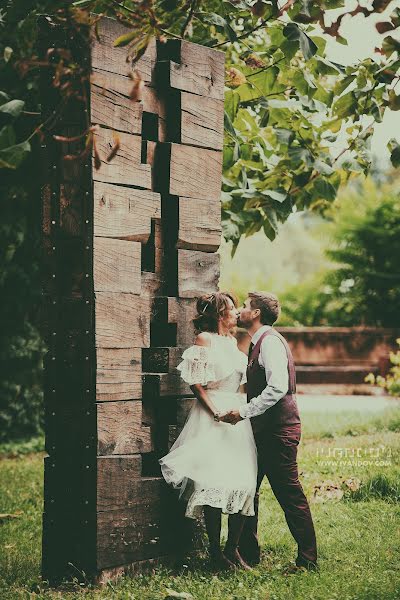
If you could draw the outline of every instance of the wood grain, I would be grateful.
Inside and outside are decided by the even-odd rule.
[[[114,510],[120,508],[128,508],[140,504],[144,499],[145,494],[152,491],[148,486],[142,484],[141,479],[142,458],[140,454],[136,455],[97,457],[97,511]]]
[[[170,87],[215,99],[223,100],[224,96],[224,79],[225,75],[224,71],[225,53],[211,48],[180,40],[168,40],[166,48],[163,50],[165,58],[171,58],[170,71],[169,75]]]
[[[170,173],[169,192],[173,195],[219,201],[221,192],[222,153],[217,151],[201,148],[176,144],[171,144],[170,153]]]
[[[165,295],[165,286],[166,284],[165,280],[164,273],[142,272],[141,291],[142,297],[146,297],[151,299],[155,297]]]
[[[152,189],[151,176],[151,165],[141,163],[141,153],[142,141],[139,136],[127,134],[122,132],[114,133],[111,130],[100,127],[95,134],[95,141],[97,150],[101,160],[101,165],[98,170],[93,169],[93,180],[108,183],[129,185],[145,189]],[[109,162],[106,160],[115,143],[117,138],[119,141],[120,147],[113,159]]]
[[[151,40],[144,55],[133,66],[131,61],[128,57],[128,51],[126,47],[114,47],[113,45],[115,40],[122,35],[128,33],[132,30],[113,19],[106,17],[102,17],[98,23],[97,28],[100,41],[93,39],[92,48],[92,67],[98,69],[126,76],[135,71],[137,72],[143,81],[150,82],[153,77],[156,58],[156,42],[155,38]]]
[[[95,181],[94,186],[94,236],[109,237],[142,242],[147,242],[151,232],[151,219],[159,219],[161,215],[161,202],[160,195],[150,191],[107,184]]]
[[[96,401],[131,400],[142,398],[142,371],[141,348],[98,348],[96,356],[97,365],[96,376]]]
[[[183,298],[196,297],[202,294],[211,293],[218,290],[218,284],[220,273],[219,268],[220,258],[217,254],[187,250],[178,250],[178,276],[179,296]]]
[[[142,95],[143,111],[158,115],[158,126],[157,130],[158,136],[158,141],[162,142],[167,141],[167,116],[165,95],[165,90],[161,90],[146,84],[143,88]]]
[[[179,224],[177,248],[214,252],[218,250],[221,242],[221,206],[220,201],[180,197],[179,200]]]
[[[183,144],[198,146],[218,150],[222,150],[223,146],[224,104],[223,100],[219,100],[208,97],[199,96],[185,92],[181,92],[180,141]]]
[[[140,135],[142,130],[142,122],[143,104],[137,100],[133,101],[130,96],[133,85],[132,79],[124,76],[94,69],[90,77],[91,89],[91,120],[92,124],[98,124],[120,131]]]
[[[97,404],[98,449],[98,455],[120,455],[134,454],[153,451],[152,445],[150,428],[142,425],[142,405],[141,401],[119,401],[117,402],[105,402]]]
[[[141,243],[132,241],[95,237],[93,251],[93,266],[94,288],[95,292],[123,292],[135,294],[140,294],[141,290]]]
[[[160,503],[156,503],[144,499],[142,507],[136,507],[129,509],[123,509],[112,511],[99,512],[97,516],[97,568],[109,567],[123,564],[130,561],[135,561],[153,557],[171,551],[173,545],[172,538],[163,534],[167,525],[160,523]]]
[[[133,348],[148,347],[150,344],[150,299],[148,298],[127,293],[96,292],[95,297],[96,343],[96,347],[107,348]]]

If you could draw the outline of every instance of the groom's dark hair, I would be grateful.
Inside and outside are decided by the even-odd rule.
[[[260,320],[262,324],[269,325],[273,325],[278,318],[280,313],[280,304],[278,299],[273,293],[261,291],[263,292],[251,292],[247,295],[250,299],[250,305],[252,309],[260,309]]]

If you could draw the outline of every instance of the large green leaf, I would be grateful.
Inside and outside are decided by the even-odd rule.
[[[288,40],[293,41],[298,41],[302,52],[305,59],[308,60],[312,58],[316,53],[318,49],[317,45],[313,41],[296,23],[290,23],[284,27],[283,33]]]
[[[268,67],[253,74],[246,75],[248,83],[242,85],[235,89],[238,94],[239,94],[240,102],[246,102],[261,98],[275,91],[274,87],[279,71],[278,67]]]
[[[388,57],[392,55],[392,53],[396,51],[400,53],[400,41],[399,41],[395,39],[391,36],[388,36],[384,38],[382,46],[382,50],[384,54]]]
[[[240,96],[236,91],[230,90],[225,94],[225,103],[224,101],[225,110],[232,122],[233,122],[236,116],[239,106]]]
[[[15,169],[19,167],[31,149],[30,143],[27,140],[18,144],[0,150],[0,168]]]
[[[295,133],[291,130],[284,128],[276,128],[275,127],[274,132],[279,142],[288,145],[293,141],[295,137]]]
[[[323,176],[318,176],[313,183],[313,197],[316,199],[322,199],[331,201],[335,199],[337,192],[335,186]]]
[[[307,165],[311,165],[313,161],[311,152],[306,148],[297,146],[293,147],[293,146],[289,148],[288,153],[289,158],[293,163],[293,167],[297,166],[302,163]]]
[[[232,138],[237,139],[237,135],[234,127],[233,126],[231,119],[229,115],[225,109],[224,114],[224,128],[225,130]]]
[[[9,101],[10,99],[10,98],[4,91],[0,91],[0,105],[1,105]]]
[[[24,108],[25,102],[21,100],[14,99],[5,103],[0,106],[0,112],[11,117],[15,118],[19,116]]]
[[[357,100],[353,91],[350,91],[335,102],[333,109],[334,114],[340,119],[353,116],[355,112],[357,105]]]
[[[227,23],[226,19],[224,18],[220,15],[216,13],[212,13],[201,12],[197,13],[197,15],[203,22],[220,27],[225,27]]]
[[[286,191],[281,189],[282,190],[265,190],[262,194],[266,196],[277,202],[281,203],[285,201],[287,198],[287,193]]]
[[[393,111],[399,111],[400,109],[400,95],[396,95],[396,93],[394,89],[390,90],[389,91],[389,108]]]
[[[122,47],[127,45],[140,35],[137,30],[134,29],[120,36],[116,39],[114,41],[113,46],[116,47]]]

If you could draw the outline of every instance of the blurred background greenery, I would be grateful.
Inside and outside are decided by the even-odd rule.
[[[400,270],[398,260],[400,253],[400,198],[395,182],[395,171],[386,175],[354,180],[342,188],[337,198],[324,217],[308,212],[295,213],[280,228],[279,236],[271,243],[262,232],[241,240],[235,256],[231,258],[229,244],[224,243],[221,249],[221,289],[232,289],[242,301],[250,289],[269,290],[279,295],[283,308],[278,324],[282,326],[365,326],[400,327]]]

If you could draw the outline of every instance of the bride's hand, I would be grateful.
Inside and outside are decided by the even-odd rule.
[[[219,422],[221,419],[221,413],[217,411],[213,413],[213,415],[214,421]]]
[[[242,418],[238,410],[232,410],[222,415],[220,415],[219,420],[234,425],[243,419]]]

